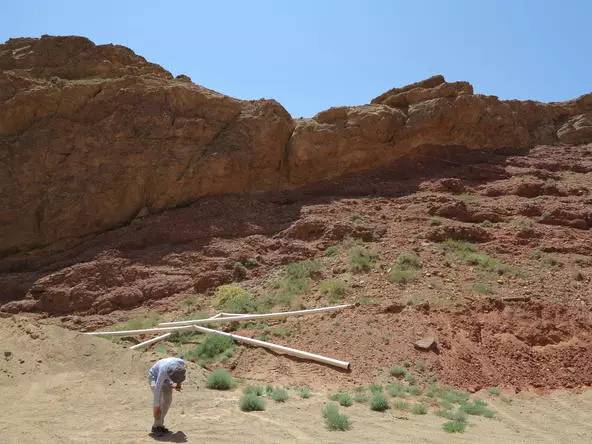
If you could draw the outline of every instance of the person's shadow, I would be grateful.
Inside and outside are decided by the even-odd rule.
[[[182,431],[177,431],[177,432],[160,436],[152,434],[149,434],[150,437],[156,441],[165,442],[183,443],[187,442],[187,435]]]

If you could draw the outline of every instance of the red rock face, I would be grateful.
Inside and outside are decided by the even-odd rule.
[[[0,47],[0,258],[46,246],[60,250],[88,237],[127,223],[137,216],[185,205],[205,196],[254,191],[287,189],[389,164],[421,147],[465,147],[469,149],[522,148],[562,142],[577,144],[591,141],[592,94],[570,102],[546,104],[533,102],[501,101],[491,96],[474,95],[472,86],[465,82],[446,83],[442,75],[382,94],[369,105],[328,109],[309,119],[295,120],[274,100],[240,101],[193,84],[185,75],[174,78],[170,73],[119,45],[95,45],[85,37],[13,38]]]

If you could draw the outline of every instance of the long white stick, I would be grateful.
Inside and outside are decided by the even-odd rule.
[[[167,333],[156,337],[137,344],[129,348],[133,350],[147,346],[164,339],[170,336],[173,333]]]
[[[283,346],[255,339],[215,330],[200,326],[194,325],[193,327],[197,330],[204,333],[211,333],[229,337],[236,341],[266,348],[289,355],[324,363],[348,370],[351,370],[351,364],[348,362],[335,359]]]
[[[201,319],[182,321],[160,323],[161,326],[188,325],[196,325],[208,323],[224,322],[233,321],[231,322],[240,321],[267,319],[274,319],[292,316],[299,316],[320,313],[336,311],[352,306],[350,303],[342,305],[310,309],[283,312],[259,314],[247,314],[234,316],[226,318],[227,317],[222,317],[214,319]]]
[[[140,334],[160,333],[165,332],[171,332],[179,330],[189,329],[192,325],[178,325],[180,326],[175,326],[157,327],[145,329],[128,330],[120,331],[92,332],[85,333],[86,335],[97,336],[120,336]],[[201,320],[205,323],[211,320],[220,318],[221,314],[217,314],[209,318],[205,318]]]

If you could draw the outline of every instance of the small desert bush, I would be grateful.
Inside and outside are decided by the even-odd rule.
[[[337,245],[334,245],[327,247],[324,252],[324,255],[328,257],[334,256],[338,254],[339,252],[339,248]]]
[[[271,399],[272,399],[277,402],[284,402],[288,400],[289,399],[289,395],[287,390],[283,388],[277,387],[279,388],[274,388],[272,392],[270,394]]]
[[[411,405],[407,402],[403,400],[399,399],[395,399],[393,403],[394,408],[400,410],[409,410],[410,406]]]
[[[482,416],[488,418],[492,418],[496,414],[492,410],[487,407],[487,403],[482,400],[476,400],[472,401],[462,402],[459,409],[463,412],[469,415]]]
[[[368,390],[373,394],[378,394],[382,393],[384,389],[382,385],[378,384],[371,384],[368,386]]]
[[[338,402],[341,406],[346,407],[353,405],[353,399],[349,393],[345,392],[337,392],[339,393],[335,393],[330,396],[330,400]]]
[[[213,334],[206,335],[204,340],[193,349],[186,354],[187,359],[191,360],[198,359],[196,360],[207,362],[214,361],[230,357],[232,355],[234,348],[234,341],[230,337]]]
[[[417,396],[421,395],[423,391],[420,385],[409,385],[407,388],[407,393],[408,393],[413,396]]]
[[[425,404],[421,403],[417,403],[416,405],[415,403],[411,409],[411,411],[412,413],[418,415],[423,415],[427,414],[427,407]]]
[[[462,411],[461,412],[460,408],[456,410],[449,410],[441,409],[435,412],[436,415],[447,419],[451,421],[466,422],[467,418],[467,414]]]
[[[226,312],[235,313],[249,313],[258,311],[258,307],[252,295],[246,290],[236,284],[220,285],[216,290],[214,295],[216,302],[216,307]]]
[[[329,430],[344,431],[348,430],[352,427],[348,417],[345,415],[340,413],[337,404],[331,403],[327,403],[324,407],[322,413],[325,420],[326,425]]]
[[[495,386],[496,387],[490,387],[488,391],[490,395],[494,396],[498,396],[501,394],[501,390],[499,387]]]
[[[274,284],[274,290],[270,298],[265,302],[268,307],[278,304],[286,306],[292,304],[296,296],[302,295],[306,293],[310,290],[311,278],[318,274],[322,266],[320,260],[306,260],[289,264],[285,268],[282,275]]]
[[[477,282],[473,284],[472,288],[476,293],[483,294],[492,294],[493,292],[491,288],[487,283],[481,282]]]
[[[378,257],[378,256],[375,252],[361,246],[355,245],[349,249],[348,255],[349,265],[350,271],[357,273],[366,272],[372,268]]]
[[[474,245],[468,242],[458,240],[448,239],[442,243],[444,250],[453,254],[465,263],[476,266],[480,269],[485,271],[498,273],[499,274],[520,274],[510,266],[488,255],[487,253],[479,251]]]
[[[397,365],[390,368],[389,372],[391,376],[400,377],[402,377],[406,375],[407,374],[407,370],[403,367]]]
[[[442,224],[442,220],[440,218],[436,217],[432,217],[429,221],[429,224],[432,226],[439,226]]]
[[[247,412],[252,411],[265,411],[265,399],[258,395],[254,393],[246,393],[240,398],[239,403],[240,409]]]
[[[406,397],[407,393],[406,387],[403,384],[399,383],[396,383],[392,384],[388,384],[386,387],[388,393],[393,397]]]
[[[265,394],[265,387],[261,385],[249,385],[243,389],[243,393],[246,394],[253,394],[257,396],[261,396]]]
[[[410,384],[414,384],[416,380],[415,376],[412,373],[408,372],[407,372],[404,377],[404,380]]]
[[[322,281],[319,285],[319,289],[322,295],[328,296],[330,302],[332,303],[340,301],[347,291],[347,284],[343,280],[337,279],[327,279],[329,280]]]
[[[370,409],[374,411],[379,411],[381,412],[386,410],[390,408],[390,406],[387,399],[383,394],[379,393],[372,395],[369,402],[370,408]]]
[[[405,284],[415,279],[417,272],[421,267],[421,263],[419,257],[412,253],[401,253],[397,258],[394,265],[390,269],[388,277],[390,281],[401,284]]]
[[[310,388],[306,387],[299,387],[297,390],[298,393],[302,399],[306,399],[310,398],[312,394]]]
[[[466,427],[466,423],[461,421],[447,421],[442,425],[442,429],[446,432],[451,433],[461,433],[465,431]]]
[[[206,386],[211,389],[220,390],[229,390],[234,385],[234,381],[231,375],[227,370],[223,369],[216,369],[209,375],[206,382]]]

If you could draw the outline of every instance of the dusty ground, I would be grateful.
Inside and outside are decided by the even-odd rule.
[[[0,420],[0,434],[4,443],[136,443],[154,441],[146,434],[150,424],[150,398],[144,372],[156,356],[151,353],[131,352],[107,340],[83,336],[55,326],[35,326],[24,320],[4,319],[0,327],[0,387],[6,408]],[[301,400],[292,392],[292,398],[284,404],[269,402],[266,412],[244,413],[239,410],[237,404],[241,386],[229,392],[218,392],[204,389],[204,371],[192,366],[183,393],[176,394],[167,425],[176,432],[170,439],[174,442],[365,442],[425,442],[558,443],[590,442],[592,435],[590,416],[592,409],[592,390],[579,393],[559,392],[544,396],[523,393],[510,396],[511,402],[503,402],[481,393],[496,411],[496,419],[470,418],[470,425],[464,434],[450,435],[440,429],[443,420],[431,413],[421,417],[393,410],[382,413],[371,412],[365,404],[357,404],[344,410],[353,422],[349,432],[329,432],[324,425],[320,412],[327,393],[317,390],[309,400]]]

